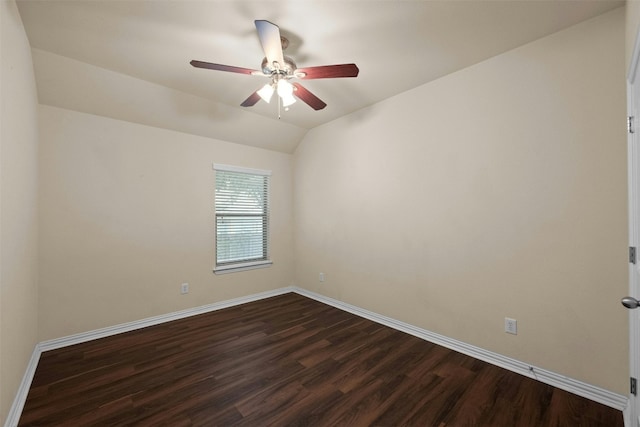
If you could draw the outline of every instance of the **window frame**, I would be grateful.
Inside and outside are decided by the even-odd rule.
[[[272,172],[269,170],[265,170],[241,167],[223,164],[213,163],[214,177],[214,257],[215,259],[213,271],[216,274],[225,274],[227,273],[268,267],[272,265],[270,250],[270,224],[271,220],[270,207],[271,180]],[[226,262],[219,265],[218,256],[218,213],[216,203],[217,176],[218,171],[238,173],[267,177],[266,196],[266,202],[264,207],[266,211],[266,221],[264,226],[267,230],[264,232],[265,238],[265,259],[251,261],[243,260],[235,262]]]

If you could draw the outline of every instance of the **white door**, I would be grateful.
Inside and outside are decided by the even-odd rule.
[[[629,308],[637,308],[640,304],[640,254],[640,248],[638,244],[640,240],[640,212],[639,208],[640,196],[640,134],[640,69],[640,41],[636,41],[633,57],[628,76],[627,83],[628,115],[630,119],[628,137],[628,178],[629,200],[629,239],[630,251],[629,274],[629,297],[623,298],[623,304]],[[630,377],[640,379],[640,309],[633,309],[629,311],[630,333]],[[630,406],[625,412],[626,426],[640,427],[640,391],[636,390],[636,395],[630,394]]]

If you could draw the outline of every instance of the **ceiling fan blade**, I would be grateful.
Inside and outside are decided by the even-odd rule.
[[[261,44],[269,65],[273,66],[274,62],[277,62],[279,68],[284,68],[285,63],[284,62],[280,32],[278,26],[266,20],[255,20],[255,24]]]
[[[310,106],[315,110],[320,110],[326,107],[327,104],[320,99],[308,90],[298,83],[292,83],[295,89],[293,93],[294,95],[306,103]]]
[[[261,99],[260,95],[256,92],[252,93],[241,105],[241,106],[246,107],[250,107],[254,105]]]
[[[190,63],[193,67],[200,68],[215,70],[230,72],[245,74],[255,74],[257,73],[262,74],[262,72],[255,70],[245,68],[212,63],[195,60],[192,60]]]
[[[295,70],[294,75],[299,78],[306,79],[334,78],[349,77],[357,77],[359,72],[358,67],[353,63],[351,64],[344,64],[312,67],[302,68]]]

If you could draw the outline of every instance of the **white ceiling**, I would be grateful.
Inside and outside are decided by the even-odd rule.
[[[307,130],[372,104],[623,5],[623,1],[606,0],[414,1],[268,1],[110,0],[18,0],[18,6],[33,52],[40,103],[291,153]],[[267,81],[262,77],[192,68],[188,62],[193,59],[255,69],[259,69],[263,54],[253,23],[254,19],[266,19],[279,25],[282,34],[291,41],[286,53],[301,67],[355,62],[361,71],[357,78],[304,80],[303,85],[328,104],[324,110],[316,111],[299,101],[278,120],[276,105],[262,102],[251,108],[240,107],[241,102]]]

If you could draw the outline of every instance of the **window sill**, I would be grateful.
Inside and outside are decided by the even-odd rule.
[[[216,274],[226,274],[230,273],[243,271],[269,267],[274,263],[267,259],[266,261],[262,261],[243,263],[234,264],[222,266],[215,267],[212,271]]]

